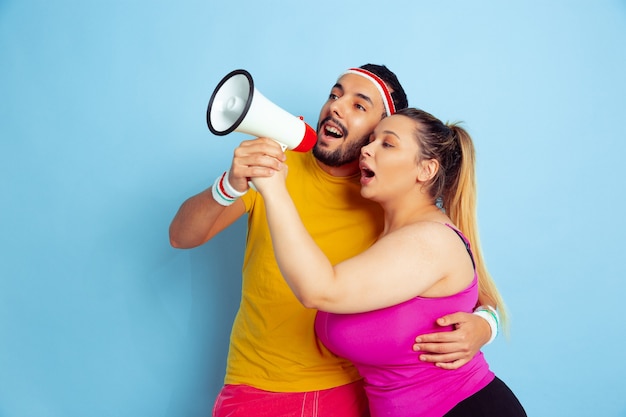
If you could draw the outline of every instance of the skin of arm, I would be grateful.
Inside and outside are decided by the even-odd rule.
[[[275,178],[253,179],[254,184],[263,195],[275,253],[281,272],[297,298],[307,307],[335,313],[352,313],[369,311],[397,304],[417,295],[437,296],[458,291],[470,283],[458,283],[447,279],[459,268],[471,269],[471,262],[458,238],[436,222],[423,222],[407,225],[383,236],[373,245],[361,254],[333,266],[311,237],[305,228],[285,187],[284,171],[275,173]],[[450,254],[455,252],[468,261],[464,266],[449,262]],[[444,293],[432,292],[436,282],[438,290]]]
[[[456,330],[422,335],[417,336],[413,347],[414,351],[430,352],[421,354],[419,359],[426,362],[430,362],[444,369],[456,369],[464,365],[471,360],[489,339],[491,335],[491,330],[488,323],[482,318],[471,313],[459,312],[438,319],[437,323],[441,326],[453,325]],[[253,179],[257,188],[261,192],[265,186],[274,188],[266,194],[274,194],[278,189],[279,194],[273,202],[279,205],[278,210],[288,207],[287,211],[299,221],[295,223],[301,225],[293,204],[284,187],[284,178],[286,172],[274,174],[282,177],[278,183],[262,184],[263,181],[276,181],[263,179],[264,180]],[[321,259],[323,267],[328,272],[331,268],[323,254],[315,253],[315,257]],[[308,300],[301,294],[301,302],[310,307],[315,307],[316,303],[313,299]],[[279,223],[278,227],[284,227],[286,223],[281,219],[282,214],[278,214],[274,220]],[[291,253],[291,259],[295,260],[299,259],[291,251],[294,244],[290,243],[285,245]],[[293,290],[302,292],[307,291],[304,287],[299,289],[291,284]],[[306,230],[299,229],[296,233],[304,233],[308,236]],[[296,267],[300,269],[302,265],[296,261]],[[327,300],[325,308],[329,307],[331,301]],[[307,245],[315,245],[310,240]],[[361,310],[363,306],[357,307],[357,311]]]
[[[170,225],[169,231],[170,243],[174,248],[192,248],[202,245],[234,222],[245,213],[245,204],[240,200],[236,201],[231,206],[225,207],[216,202],[212,195],[211,187],[188,199],[182,204]],[[243,142],[235,149],[233,159],[229,174],[229,181],[234,188],[241,191],[248,190],[248,178],[253,176],[260,177],[271,175],[276,169],[280,169],[285,158],[284,154],[278,145],[273,140],[266,138],[259,138]]]
[[[487,342],[491,335],[491,330],[485,319],[469,313],[460,312],[441,317],[437,323],[442,326],[454,325],[455,330],[417,336],[413,349],[430,353],[420,355],[420,360],[434,363],[438,366],[448,369],[456,369],[467,363]],[[279,146],[273,141],[267,138],[244,142],[235,151],[235,157],[230,171],[231,183],[237,190],[244,190],[248,185],[248,179],[252,177],[271,177],[280,169],[285,158]],[[197,238],[195,245],[203,243],[222,230],[244,213],[243,203],[240,201],[225,209],[217,207],[216,211],[224,211],[218,214],[223,216],[206,229],[203,237]],[[170,227],[170,237],[181,239],[186,233],[182,233],[183,227],[193,227],[193,221],[189,223],[185,212],[187,207],[182,207]],[[191,199],[212,198],[210,194],[203,197],[199,195]],[[199,201],[190,201],[189,206]],[[192,208],[191,212],[198,212]],[[255,167],[254,162],[260,165]],[[284,177],[282,180],[284,188]],[[177,242],[174,238],[173,244]]]
[[[171,223],[169,228],[170,244],[175,248],[185,249],[200,246],[209,240],[234,222],[245,213],[245,208],[244,203],[240,200],[235,201],[231,206],[226,207],[222,206],[215,201],[212,195],[211,188],[210,188],[186,200],[181,206]]]

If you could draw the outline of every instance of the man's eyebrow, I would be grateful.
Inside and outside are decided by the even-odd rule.
[[[364,94],[358,92],[357,97],[359,97],[366,101],[372,105],[373,105],[373,102],[370,97]]]
[[[356,96],[366,101],[373,106],[374,104],[371,98],[368,96],[362,93],[357,93]],[[336,83],[333,87],[333,89],[338,89],[342,91],[343,92],[344,91],[343,87],[340,83]]]

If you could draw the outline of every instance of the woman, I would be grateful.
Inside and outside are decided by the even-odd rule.
[[[361,195],[380,204],[384,211],[384,229],[378,241],[364,252],[336,265],[332,264],[307,233],[284,185],[286,168],[268,178],[254,178],[253,182],[264,198],[276,257],[282,273],[296,296],[306,307],[318,309],[315,327],[318,337],[331,351],[352,361],[364,378],[372,417],[444,416],[526,416],[524,409],[509,388],[490,371],[481,352],[458,370],[446,370],[418,360],[419,353],[408,348],[413,335],[437,331],[436,318],[455,311],[471,312],[477,303],[479,286],[487,298],[501,302],[498,292],[483,264],[479,249],[475,209],[474,151],[471,139],[465,130],[456,125],[446,125],[428,113],[417,109],[404,109],[381,121],[361,151]],[[439,208],[437,202],[443,202],[443,210]]]

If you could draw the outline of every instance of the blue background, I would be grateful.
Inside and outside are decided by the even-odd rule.
[[[183,200],[209,186],[219,173],[228,167],[234,147],[248,136],[238,133],[223,138],[211,135],[205,124],[205,107],[216,84],[229,71],[243,67],[253,74],[257,88],[273,102],[313,124],[333,82],[344,69],[369,62],[387,64],[403,82],[411,103],[449,121],[464,120],[478,147],[479,215],[485,256],[507,302],[512,318],[510,339],[501,338],[484,349],[493,370],[513,388],[531,416],[626,416],[623,301],[625,271],[624,168],[626,104],[626,0],[427,1],[397,0],[390,3],[367,1],[170,1],[0,0],[0,415],[4,417],[208,416],[222,381],[230,327],[238,303],[245,222],[241,220],[215,240],[193,250],[174,250],[168,243],[168,225]]]

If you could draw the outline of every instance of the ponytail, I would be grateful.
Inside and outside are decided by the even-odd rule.
[[[467,131],[456,123],[445,124],[431,114],[419,109],[408,108],[397,111],[397,114],[407,116],[416,122],[416,138],[421,148],[416,160],[433,159],[439,161],[439,168],[433,177],[424,186],[428,188],[430,195],[437,206],[443,208],[452,221],[467,238],[471,244],[478,277],[479,295],[479,304],[495,306],[499,311],[506,331],[507,315],[503,300],[493,280],[486,267],[482,254],[478,230],[476,205],[477,195],[475,172],[475,151],[472,140]]]
[[[443,208],[452,221],[470,241],[475,262],[479,285],[479,305],[491,305],[497,307],[506,329],[507,315],[504,303],[495,283],[487,269],[483,258],[478,230],[477,213],[477,190],[475,174],[475,150],[472,140],[467,131],[455,123],[448,125],[457,144],[460,155],[456,174],[451,180],[449,186],[444,187],[443,194]]]

